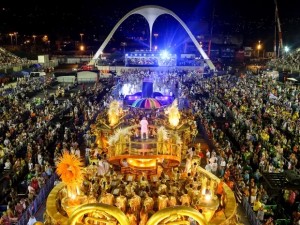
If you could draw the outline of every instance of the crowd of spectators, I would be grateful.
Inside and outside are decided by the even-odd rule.
[[[224,178],[228,185],[234,189],[238,200],[247,197],[261,223],[272,224],[268,218],[272,217],[275,221],[283,220],[288,224],[297,224],[299,220],[299,190],[291,189],[282,189],[277,199],[271,195],[275,193],[268,193],[263,184],[262,173],[281,173],[286,170],[297,170],[299,166],[299,157],[298,153],[300,137],[300,124],[299,113],[300,87],[288,82],[281,84],[271,77],[260,75],[256,76],[249,75],[240,77],[230,76],[214,77],[210,79],[199,80],[192,84],[190,89],[196,100],[192,103],[197,109],[201,122],[204,126],[209,137],[213,142],[215,146],[208,155],[206,169],[219,176]],[[209,93],[210,98],[197,98],[205,92]],[[269,205],[277,205],[271,209]],[[224,158],[226,163],[221,164]],[[212,165],[217,162],[217,166]],[[222,123],[218,123],[221,119]]]
[[[198,121],[204,128],[214,147],[205,153],[207,160],[205,168],[214,174],[222,178],[236,193],[237,200],[241,202],[242,198],[249,198],[249,202],[261,223],[271,224],[283,220],[286,224],[298,223],[299,217],[298,207],[299,203],[299,191],[294,189],[282,189],[280,195],[274,196],[263,184],[262,173],[282,173],[287,170],[299,170],[299,159],[300,125],[299,113],[300,87],[291,82],[279,83],[275,77],[263,74],[255,75],[248,73],[244,76],[229,75],[209,78],[201,76],[196,76],[191,72],[185,71],[184,76],[180,80],[179,71],[175,70],[171,73],[161,72],[136,72],[134,76],[122,76],[121,80],[133,83],[137,80],[141,81],[144,77],[150,76],[155,82],[157,76],[161,84],[169,88],[174,83],[179,82],[178,97],[183,95],[189,98],[191,108],[198,117]],[[161,73],[163,78],[158,75]]]
[[[104,86],[99,83],[93,86],[77,92],[73,92],[68,98],[58,99],[53,95],[49,95],[47,90],[48,84],[43,80],[31,78],[31,79],[20,78],[14,86],[8,85],[0,89],[1,96],[0,103],[1,107],[0,140],[0,148],[1,158],[0,162],[1,180],[1,205],[6,206],[2,213],[1,220],[1,224],[7,224],[16,223],[26,209],[31,203],[37,195],[39,191],[55,170],[55,164],[63,151],[67,150],[76,152],[80,154],[81,147],[87,132],[89,121],[92,121],[103,106],[103,102],[98,102],[96,97],[100,95],[103,91]],[[75,86],[66,88],[66,92],[71,91]],[[39,94],[44,97],[34,97]],[[103,99],[108,98],[106,95]]]
[[[263,184],[262,173],[282,173],[287,170],[299,170],[299,160],[300,126],[299,111],[300,87],[289,81],[284,83],[278,82],[275,77],[264,74],[254,75],[248,73],[242,76],[229,75],[207,78],[200,76],[191,76],[192,72],[185,71],[183,78],[179,76],[180,71],[158,72],[138,70],[127,77],[125,72],[121,77],[122,82],[138,83],[145,77],[150,77],[155,81],[157,77],[161,84],[168,88],[179,81],[178,97],[185,96],[189,98],[191,108],[199,120],[199,124],[205,127],[206,133],[213,143],[213,148],[205,153],[207,160],[205,168],[214,174],[224,179],[227,184],[235,191],[239,202],[243,198],[247,198],[258,218],[261,222],[271,224],[272,220],[277,221],[284,221],[289,224],[296,224],[299,220],[298,206],[299,202],[299,190],[283,188],[280,194],[274,196]]]
[[[292,52],[283,54],[283,56],[278,58],[279,59],[275,59],[268,62],[268,66],[272,68],[281,69],[287,71],[291,71],[291,72],[295,71],[299,71],[300,67],[299,68],[300,62],[300,50],[298,49]]]
[[[19,57],[8,51],[3,48],[0,47],[0,69],[5,68],[6,68],[18,65],[24,66],[25,65],[30,65],[31,63],[31,61],[25,58],[23,58]]]
[[[274,220],[298,221],[298,212],[297,205],[299,191],[290,189],[282,189],[283,197],[279,203],[262,185],[262,173],[282,173],[286,170],[297,170],[299,158],[298,154],[300,137],[299,102],[300,98],[299,87],[291,82],[279,83],[275,77],[262,74],[255,76],[250,73],[244,76],[229,75],[209,78],[197,76],[191,71],[185,71],[183,77],[178,76],[182,71],[175,70],[166,72],[139,70],[137,71],[124,72],[120,78],[123,83],[128,82],[139,86],[144,77],[151,77],[155,87],[157,79],[162,86],[161,90],[172,87],[174,83],[179,82],[177,97],[184,96],[188,97],[191,109],[199,118],[199,124],[203,125],[209,138],[214,142],[214,148],[210,151],[204,153],[208,156],[205,168],[219,177],[223,177],[227,184],[235,190],[239,202],[244,197],[249,198],[250,203],[261,222],[270,221],[266,219],[271,216]],[[276,214],[275,208],[268,205],[278,205],[277,211],[282,210],[287,211],[283,214]],[[262,217],[262,212],[264,212],[266,218]],[[280,205],[285,205],[281,210]],[[221,119],[222,123],[218,123]]]
[[[129,58],[125,61],[127,67],[128,66],[158,66],[158,59],[156,58],[152,58],[136,57],[133,57]]]
[[[281,173],[286,170],[298,170],[299,164],[300,122],[299,116],[300,102],[300,87],[290,82],[279,83],[272,77],[261,75],[256,76],[249,74],[242,76],[229,75],[209,78],[195,75],[197,71],[181,71],[177,70],[167,71],[133,70],[122,73],[119,82],[127,82],[138,85],[146,77],[151,77],[154,81],[157,89],[163,91],[167,89],[175,93],[178,98],[185,98],[189,100],[189,108],[196,116],[198,124],[203,127],[208,137],[213,142],[213,147],[205,152],[205,169],[222,178],[236,193],[238,202],[243,197],[248,198],[258,219],[265,224],[272,224],[272,220],[285,219],[292,224],[298,224],[300,219],[299,204],[299,190],[282,189],[282,197],[279,201],[273,198],[263,185],[262,178],[262,173]],[[88,130],[88,125],[100,111],[108,107],[109,102],[113,99],[111,95],[107,95],[97,101],[94,97],[103,91],[104,86],[96,85],[92,89],[84,90],[85,94],[79,93],[61,102],[49,97],[46,90],[40,80],[36,79],[31,82],[19,78],[17,84],[14,88],[1,88],[1,105],[0,142],[1,168],[4,179],[2,183],[2,192],[5,197],[3,203],[7,205],[7,209],[3,213],[1,220],[15,222],[34,197],[55,168],[55,163],[63,150],[78,152],[83,137],[87,153],[92,146],[91,136]],[[39,103],[32,98],[28,98],[28,92],[37,93],[43,91],[45,96]],[[67,112],[71,119],[69,124],[54,119],[62,116],[62,112]],[[276,204],[278,210],[282,204],[283,214],[271,212],[267,206]],[[17,183],[22,183],[26,190],[20,199],[19,189],[15,188]],[[291,59],[294,63],[298,58],[297,53]]]
[[[180,65],[181,66],[201,66],[201,62],[203,61],[190,60],[186,60],[180,59],[182,60],[177,60],[177,57],[174,57],[174,55],[171,55],[167,57],[162,57],[158,56],[154,57],[136,57],[130,56],[132,57],[127,57],[125,61],[125,65],[129,67],[137,66],[140,67],[144,66],[145,67],[159,67],[161,66],[172,67]]]
[[[206,132],[213,143],[213,149],[205,151],[206,161],[205,169],[222,178],[236,193],[237,200],[241,202],[242,198],[247,198],[260,222],[269,224],[283,220],[286,224],[296,224],[299,220],[298,204],[299,192],[293,189],[282,189],[282,195],[274,197],[263,184],[262,173],[282,173],[286,170],[297,170],[299,158],[298,154],[300,137],[300,128],[299,110],[300,90],[298,86],[291,82],[279,83],[275,77],[262,74],[254,75],[250,73],[240,76],[230,75],[208,78],[197,76],[195,72],[174,70],[170,71],[149,71],[145,70],[128,71],[123,73],[120,79],[123,84],[127,82],[139,86],[144,77],[150,77],[156,87],[158,79],[162,90],[173,87],[172,91],[177,92],[179,98],[183,96],[189,99],[191,109],[198,118],[198,122],[205,128]],[[178,90],[174,90],[174,85],[178,82]],[[183,77],[178,75],[183,72]],[[218,123],[221,119],[222,123]]]

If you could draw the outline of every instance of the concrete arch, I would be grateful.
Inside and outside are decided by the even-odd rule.
[[[184,22],[173,12],[172,11],[160,6],[152,5],[147,5],[145,6],[139,7],[130,11],[122,18],[117,23],[107,37],[98,50],[91,61],[90,64],[95,64],[96,59],[101,55],[104,49],[108,43],[119,26],[130,16],[134,14],[139,14],[143,16],[147,21],[149,26],[150,32],[150,52],[152,49],[152,31],[153,25],[155,21],[160,15],[164,14],[168,14],[172,16],[174,18],[180,23],[187,33],[206,62],[208,59],[210,62],[209,58],[200,45],[190,30]]]

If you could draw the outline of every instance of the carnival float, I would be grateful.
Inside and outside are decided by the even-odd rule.
[[[92,151],[101,152],[106,158],[100,158],[92,153],[89,165],[84,165],[83,160],[67,152],[63,153],[57,166],[57,172],[62,182],[54,187],[47,199],[44,224],[101,224],[141,225],[172,224],[197,224],[204,225],[237,224],[236,217],[236,202],[234,194],[230,188],[224,183],[222,197],[218,198],[215,192],[220,179],[202,168],[199,152],[203,150],[200,143],[195,142],[193,129],[197,129],[194,122],[194,118],[179,110],[177,98],[170,105],[159,108],[146,109],[129,107],[124,109],[122,102],[115,100],[111,102],[108,110],[99,114],[91,129],[96,138]],[[150,134],[148,139],[144,139],[140,132],[141,126],[138,122],[140,118],[135,119],[133,115],[144,115],[149,119],[149,129]],[[104,160],[108,162],[109,169],[100,175],[97,171],[97,166]],[[151,120],[151,116],[153,113],[157,116]]]

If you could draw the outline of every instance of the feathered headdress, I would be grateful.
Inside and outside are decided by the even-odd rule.
[[[122,114],[122,108],[120,102],[116,100],[113,100],[109,105],[108,114],[108,118],[111,126],[112,126],[118,123],[120,115]]]
[[[158,128],[157,131],[157,136],[163,140],[166,141],[164,140],[168,140],[169,137],[167,129],[163,126],[162,126]]]
[[[120,128],[116,130],[114,134],[109,137],[108,142],[109,146],[113,146],[115,143],[119,141],[121,136],[123,136],[123,137],[129,134],[131,129],[132,129],[137,126],[129,126],[131,127]]]

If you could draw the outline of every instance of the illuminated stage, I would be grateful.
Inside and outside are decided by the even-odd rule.
[[[129,106],[137,108],[150,109],[156,109],[170,105],[174,100],[175,98],[174,94],[168,89],[168,90],[159,91],[158,86],[152,79],[148,78],[144,78],[142,82],[142,87],[140,91],[138,85],[123,84],[123,85],[120,91],[121,91],[123,96],[125,96],[123,100],[123,105],[125,106]],[[161,92],[165,92],[165,96],[163,93]]]

